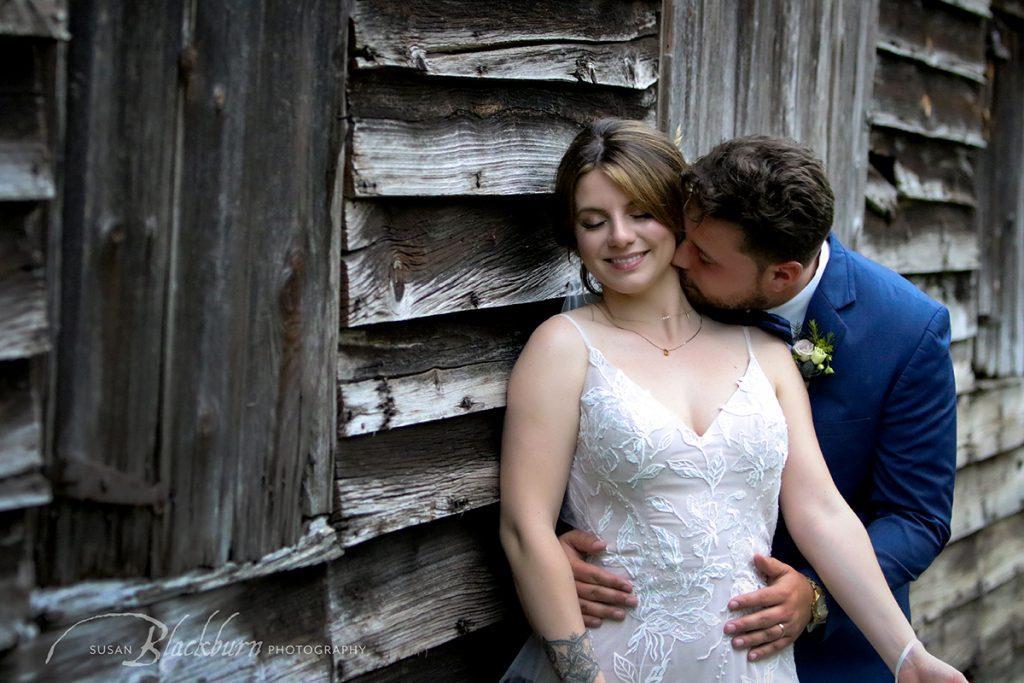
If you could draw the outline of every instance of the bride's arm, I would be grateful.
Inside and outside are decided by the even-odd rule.
[[[603,681],[584,626],[572,572],[554,531],[565,490],[578,432],[580,394],[586,369],[584,344],[569,322],[555,317],[540,326],[527,343],[509,378],[500,468],[500,539],[510,564],[516,588],[526,616],[543,643],[561,678],[573,681]]]
[[[771,355],[772,373],[789,432],[789,455],[783,472],[780,506],[788,528],[799,549],[821,577],[832,595],[844,609],[889,667],[894,670],[906,646],[917,638],[888,587],[865,528],[835,486],[822,455],[814,430],[808,397],[804,383],[786,347],[773,343],[766,351]],[[965,680],[960,674],[932,657],[919,644],[899,680]]]

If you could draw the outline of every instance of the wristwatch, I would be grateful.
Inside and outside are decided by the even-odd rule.
[[[813,591],[813,598],[811,606],[811,620],[805,629],[809,633],[825,622],[828,615],[828,610],[824,592],[818,583],[808,577],[808,579]]]

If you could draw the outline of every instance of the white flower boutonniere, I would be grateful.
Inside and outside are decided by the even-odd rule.
[[[834,350],[834,332],[823,336],[819,331],[816,321],[812,320],[808,322],[809,336],[799,339],[793,345],[792,354],[805,382],[819,375],[833,375],[834,371],[830,364]]]

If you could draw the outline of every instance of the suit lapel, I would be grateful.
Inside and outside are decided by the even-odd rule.
[[[802,333],[807,334],[809,321],[814,320],[821,334],[833,333],[835,348],[839,348],[847,332],[847,327],[838,312],[855,301],[855,290],[849,265],[849,257],[845,248],[834,235],[829,235],[830,256],[821,280],[809,304]]]

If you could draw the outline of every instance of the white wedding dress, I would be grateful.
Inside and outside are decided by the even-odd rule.
[[[606,549],[589,560],[632,581],[639,606],[629,609],[624,621],[605,620],[600,628],[587,630],[605,679],[633,683],[698,683],[716,681],[735,683],[783,683],[797,681],[792,645],[764,660],[748,662],[745,650],[734,649],[722,626],[740,613],[727,610],[728,599],[766,586],[753,564],[754,553],[769,554],[777,519],[781,475],[787,455],[787,427],[772,385],[754,356],[748,330],[744,328],[749,359],[745,373],[705,434],[698,435],[671,411],[607,360],[573,319],[566,316],[578,329],[588,349],[589,363],[582,395],[577,443],[561,517],[574,526],[596,534],[608,542]],[[502,682],[555,682],[559,680],[534,633],[502,678]]]

